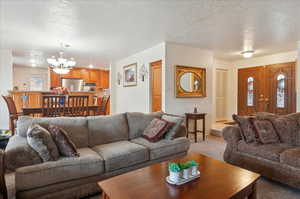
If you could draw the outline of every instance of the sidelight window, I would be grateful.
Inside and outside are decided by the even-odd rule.
[[[279,74],[277,77],[277,88],[276,99],[277,97],[276,104],[277,108],[284,108],[285,106],[285,80],[286,78],[284,74]]]
[[[247,106],[254,106],[254,78],[252,77],[248,77],[247,82]]]

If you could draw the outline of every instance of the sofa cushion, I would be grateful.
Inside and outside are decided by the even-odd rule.
[[[129,112],[127,113],[126,113],[129,129],[129,139],[133,139],[141,136],[146,127],[147,127],[154,118],[161,118],[162,114],[161,112],[157,112],[148,114],[137,112]]]
[[[183,152],[187,152],[190,146],[190,143],[188,139],[183,137],[179,138],[178,138],[171,140],[163,139],[155,143],[150,142],[147,140],[143,138],[137,138],[130,141],[132,142],[141,145],[149,149],[150,151],[150,160],[152,160],[164,157]]]
[[[293,117],[289,115],[284,115],[286,116],[282,116],[275,118],[270,118],[270,120],[273,124],[277,132],[281,142],[293,145],[297,144],[296,143],[296,133],[299,129],[299,125],[297,121]]]
[[[280,154],[280,162],[294,167],[299,167],[300,169],[300,147],[296,147],[294,148],[293,148],[286,150]]]
[[[20,167],[28,166],[36,164],[42,163],[42,159],[39,156],[37,152],[36,152],[28,145],[27,138],[16,135],[15,135],[10,138],[5,150],[5,156],[6,168],[12,171]]]
[[[252,122],[255,129],[259,137],[260,142],[264,144],[279,143],[279,138],[273,125],[271,121],[267,120],[261,120],[253,119]]]
[[[128,126],[125,114],[114,114],[116,115],[102,116],[92,116],[88,117],[89,136],[90,146],[105,144],[118,141],[124,140],[128,140]]]
[[[79,156],[79,154],[75,145],[69,137],[67,132],[63,129],[51,124],[52,125],[49,125],[48,129],[59,151],[62,156],[69,157],[74,157]]]
[[[92,148],[95,151],[104,159],[105,163],[105,171],[108,172],[127,167],[140,163],[144,162],[149,160],[149,154],[148,150],[144,147],[140,145],[126,141],[118,141],[120,142],[108,143],[110,144],[97,145]]]
[[[177,134],[178,136],[180,129],[181,131],[182,122],[183,124],[184,119],[183,117],[167,115],[163,115],[162,118],[162,119],[167,121],[170,122],[174,123],[174,124],[168,131],[165,135],[165,139],[167,139],[171,140],[175,138],[176,136]]]
[[[170,123],[164,120],[158,119],[159,118],[154,118],[146,128],[143,133],[142,136],[143,137],[151,142],[156,142],[161,139],[164,135],[173,125],[173,123]]]
[[[238,144],[238,151],[249,154],[255,156],[259,156],[259,157],[274,161],[278,161],[279,163],[280,157],[280,153],[281,153],[288,149],[292,148],[292,146],[285,144],[268,144],[250,143],[246,143],[245,141],[241,140]]]
[[[84,147],[88,147],[88,132],[87,121],[85,117],[69,117],[47,118],[35,118],[23,116],[18,119],[17,124],[17,134],[21,136],[26,137],[26,133],[29,127],[35,124],[38,124],[47,129],[50,124],[52,124],[64,129],[66,131],[67,131],[69,136],[74,143],[78,148]]]
[[[59,157],[59,152],[56,145],[51,136],[50,132],[39,125],[36,124],[30,127],[29,128],[27,134],[27,139],[28,143],[39,155],[44,162],[49,161],[56,161]]]
[[[251,121],[251,117],[252,118],[254,117],[245,116],[241,116],[233,114],[233,120],[236,121],[241,129],[241,132],[243,140],[247,143],[256,142],[258,141],[258,136],[256,131],[255,130]]]
[[[15,176],[16,180],[16,190],[19,191],[27,190],[57,183],[70,181],[71,180],[97,175],[104,173],[104,162],[102,158],[94,151],[89,148],[81,148],[77,150],[80,153],[80,157],[61,157],[58,161],[48,162],[31,166],[25,167],[20,168],[16,170]]]

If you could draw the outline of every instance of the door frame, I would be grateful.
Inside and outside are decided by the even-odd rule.
[[[157,61],[153,61],[149,63],[149,112],[152,112],[152,69],[153,65],[160,62],[161,66],[161,110],[163,110],[163,94],[162,96],[163,92],[163,61],[161,60],[155,60]]]

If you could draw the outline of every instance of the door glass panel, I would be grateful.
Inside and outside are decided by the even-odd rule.
[[[254,106],[254,79],[253,77],[249,77],[247,80],[247,106]]]
[[[276,95],[277,99],[277,103],[276,104],[277,108],[284,108],[285,106],[285,78],[286,80],[285,75],[281,74],[280,73],[277,77],[277,91]]]

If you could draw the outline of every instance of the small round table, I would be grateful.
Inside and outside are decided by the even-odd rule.
[[[187,136],[187,139],[189,134],[189,133],[193,133],[195,138],[195,142],[197,142],[197,132],[199,132],[203,134],[203,141],[205,141],[205,117],[207,113],[185,113],[186,119]],[[189,132],[189,122],[190,120],[194,121],[194,131]],[[201,119],[202,121],[202,130],[198,130],[197,127],[197,121]]]

